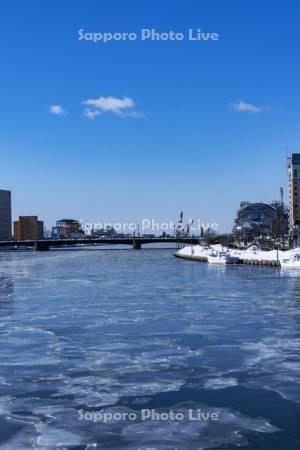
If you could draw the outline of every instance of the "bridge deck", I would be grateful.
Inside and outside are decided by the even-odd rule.
[[[165,238],[156,237],[158,238],[136,237],[129,238],[93,238],[71,239],[53,239],[31,240],[22,240],[0,241],[0,248],[15,247],[15,248],[22,247],[33,247],[39,250],[47,250],[51,247],[73,246],[78,245],[85,245],[94,244],[101,245],[105,244],[116,245],[129,245],[135,248],[141,248],[141,245],[155,243],[172,243],[195,244],[199,243],[199,238],[191,237],[183,237],[177,238],[173,237]]]

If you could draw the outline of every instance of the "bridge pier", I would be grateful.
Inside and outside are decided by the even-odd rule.
[[[50,246],[47,242],[37,241],[36,240],[34,247],[35,251],[49,251]]]
[[[142,242],[136,241],[134,239],[133,244],[133,249],[137,249],[135,250],[141,249],[142,244],[140,243]]]

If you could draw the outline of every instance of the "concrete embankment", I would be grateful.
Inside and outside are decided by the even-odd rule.
[[[207,262],[207,257],[205,256],[200,256],[188,255],[180,254],[177,250],[174,255],[175,257],[190,260],[203,262]]]

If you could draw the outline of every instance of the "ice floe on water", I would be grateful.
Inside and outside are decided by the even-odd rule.
[[[53,398],[60,398],[63,396],[73,396],[72,404],[77,406],[82,405],[89,407],[101,407],[115,404],[123,397],[129,397],[133,396],[142,397],[159,393],[172,391],[173,392],[178,391],[184,384],[184,380],[173,379],[173,377],[156,377],[157,381],[151,377],[147,383],[147,376],[140,380],[128,378],[122,379],[122,373],[118,376],[105,379],[99,376],[69,378],[65,377],[64,382],[53,396]]]
[[[204,387],[206,389],[210,389],[214,390],[223,389],[229,387],[237,386],[239,383],[237,379],[235,378],[230,377],[226,378],[224,377],[220,377],[218,378],[208,378],[206,382],[205,380]]]
[[[130,424],[124,428],[123,433],[125,441],[137,440],[137,445],[132,447],[132,449],[145,448],[154,448],[167,450],[176,448],[179,450],[207,449],[216,447],[226,444],[230,444],[240,446],[247,445],[248,441],[245,435],[250,431],[265,433],[273,433],[280,430],[273,426],[265,418],[257,418],[253,419],[245,416],[237,412],[227,409],[212,409],[204,405],[200,405],[192,403],[184,406],[177,405],[176,412],[183,414],[184,419],[180,421],[169,421],[165,422],[157,421],[143,421],[136,423]],[[208,421],[189,420],[190,411],[196,411],[200,406],[202,410],[213,412],[217,412],[219,418],[216,422]],[[161,439],[162,435],[164,439],[162,443]]]
[[[37,445],[40,450],[50,450],[54,448],[69,447],[77,446],[81,444],[82,439],[80,435],[62,428],[54,427],[50,425],[40,423],[36,428],[39,435],[37,439]]]
[[[46,407],[34,409],[32,418],[26,422],[18,422],[22,425],[21,432],[17,433],[3,445],[1,449],[16,449],[61,450],[82,445],[87,448],[110,448],[109,442],[113,448],[121,449],[128,448],[134,449],[147,448],[189,450],[213,448],[224,444],[242,446],[248,443],[247,436],[249,432],[262,433],[275,433],[280,429],[270,424],[268,420],[262,417],[251,418],[234,410],[227,408],[213,408],[206,405],[193,402],[178,404],[172,409],[176,416],[169,420],[157,420],[156,416],[170,415],[170,410],[165,408],[157,408],[153,413],[149,410],[135,410],[120,406],[115,406],[104,410],[106,415],[112,417],[106,421],[100,419],[96,420],[96,413],[90,413],[57,407]],[[209,419],[197,418],[197,412],[204,412]],[[128,414],[136,416],[132,419],[128,419]],[[119,420],[123,413],[126,419]]]
[[[285,397],[295,401],[300,402],[300,339],[293,339],[273,338],[269,337],[257,342],[247,342],[242,345],[245,357],[245,365],[259,375],[247,381],[247,385],[254,387],[264,387],[277,392]]]

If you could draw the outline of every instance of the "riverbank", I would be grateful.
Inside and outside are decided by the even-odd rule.
[[[208,247],[199,245],[191,245],[183,247],[175,252],[176,257],[203,262],[207,262],[207,258],[211,253],[213,251],[223,251],[227,252],[232,256],[238,259],[238,263],[247,264],[273,266],[280,266],[283,258],[289,258],[292,252],[296,251],[300,252],[300,249],[295,249],[286,251],[278,250],[261,250],[258,246],[254,245],[245,250],[239,249],[232,249],[227,247],[223,247],[219,244]]]

